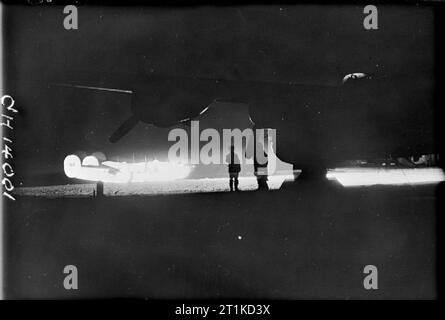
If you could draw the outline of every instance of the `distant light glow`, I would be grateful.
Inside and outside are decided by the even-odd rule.
[[[346,187],[359,186],[384,185],[410,185],[425,184],[438,183],[445,180],[445,176],[443,170],[439,168],[337,168],[329,170],[326,176],[329,180],[336,180],[344,186]]]

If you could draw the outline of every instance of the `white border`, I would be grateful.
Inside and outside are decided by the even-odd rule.
[[[3,230],[3,198],[4,197],[0,196],[0,300],[3,300],[4,294],[4,289],[3,280],[4,252],[3,248],[4,244],[3,237],[4,237]],[[3,76],[4,78],[3,69],[3,5],[0,1],[0,92],[0,96],[2,96],[4,92]],[[3,141],[3,128],[0,131],[0,141]]]

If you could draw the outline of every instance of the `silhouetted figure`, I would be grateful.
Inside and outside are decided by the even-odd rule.
[[[236,148],[232,144],[230,148],[230,152],[227,156],[226,160],[228,164],[229,178],[230,191],[239,191],[238,187],[239,183],[238,177],[241,170],[240,160],[239,159],[234,150]]]
[[[258,189],[259,190],[269,190],[267,182],[268,181],[267,168],[267,163],[265,164],[260,164],[256,161],[256,157],[255,156],[254,163],[254,173],[257,179]]]
[[[257,178],[258,190],[268,190],[268,183],[267,185],[268,177],[267,171],[268,163],[267,158],[268,156],[264,149],[265,149],[263,144],[257,141],[256,136],[255,134],[254,139],[255,140],[254,147],[254,174]],[[265,163],[259,163],[257,157],[257,151],[259,155],[260,154],[263,153],[263,159],[266,159]]]

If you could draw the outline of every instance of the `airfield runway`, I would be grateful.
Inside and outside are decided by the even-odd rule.
[[[135,183],[104,183],[104,195],[109,196],[159,195],[172,194],[215,192],[224,192],[229,191],[229,182],[228,178],[213,178],[209,179],[188,179],[168,181],[137,182]],[[62,197],[92,197],[96,188],[96,183],[83,183],[79,184],[73,184],[46,186],[26,187],[15,188],[14,195],[25,196],[57,198]],[[243,191],[249,191],[256,190],[257,186],[256,178],[253,176],[249,177],[239,177],[239,189]],[[270,176],[268,180],[268,185],[271,190],[279,189],[285,180],[294,180],[294,177],[289,175],[283,176]]]
[[[54,198],[19,196],[16,202],[8,201],[5,216],[6,264],[6,298],[102,298],[107,297],[146,298],[263,298],[280,299],[323,298],[346,299],[414,298],[427,299],[436,297],[436,188],[432,186],[387,186],[359,188],[345,188],[335,183],[315,184],[294,183],[280,190],[261,192],[175,194],[145,197],[137,196],[93,198]],[[377,266],[379,274],[379,289],[368,291],[363,288],[363,267],[370,264]],[[63,267],[70,264],[77,266],[79,274],[79,289],[67,291],[63,287]]]

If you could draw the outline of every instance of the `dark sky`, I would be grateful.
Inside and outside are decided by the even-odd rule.
[[[246,81],[292,82],[317,85],[338,85],[345,74],[359,71],[398,78],[415,77],[431,82],[434,68],[433,31],[433,13],[431,8],[379,6],[379,30],[368,31],[363,28],[363,6],[305,6],[195,7],[191,8],[79,7],[79,30],[64,30],[62,7],[6,7],[4,22],[6,92],[14,97],[21,114],[15,119],[14,148],[18,170],[22,174],[55,172],[61,169],[63,158],[68,154],[81,149],[87,152],[101,151],[110,156],[127,156],[132,152],[160,154],[166,150],[167,130],[154,128],[141,124],[129,135],[113,146],[107,139],[116,127],[130,115],[131,98],[128,94],[99,92],[47,86],[51,83],[58,82],[125,89],[144,88],[144,78],[151,75],[174,77],[196,77]],[[246,109],[226,110],[221,106],[206,116],[223,121],[244,120],[247,116]]]

